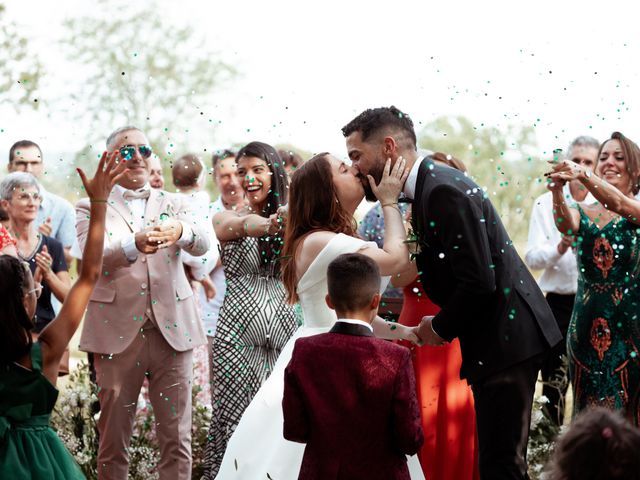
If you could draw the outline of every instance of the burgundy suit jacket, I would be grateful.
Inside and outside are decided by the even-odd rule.
[[[283,403],[284,425],[284,437],[289,440],[306,444],[299,480],[365,479],[370,480],[409,480],[406,456],[417,452],[424,440],[415,388],[415,377],[408,349],[377,338],[364,326],[337,322],[329,333],[301,338],[296,341],[292,358],[286,369]]]

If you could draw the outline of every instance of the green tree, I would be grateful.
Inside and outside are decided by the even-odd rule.
[[[38,57],[29,47],[28,39],[21,33],[17,27],[6,19],[6,8],[4,3],[0,3],[0,93],[0,105],[5,103],[11,105],[18,111],[20,105],[29,105],[37,109],[40,104],[36,94],[42,74],[42,65]]]
[[[536,158],[537,144],[534,128],[530,127],[519,127],[511,125],[501,128],[481,124],[477,126],[464,116],[440,117],[429,123],[418,133],[418,146],[425,149],[447,153],[464,161],[472,178],[484,189],[499,213],[512,239],[521,253],[526,243],[530,213],[534,199],[545,191],[542,173],[546,170],[544,162]]]
[[[83,158],[94,157],[104,149],[105,136],[118,126],[133,124],[145,131],[155,151],[165,163],[170,163],[174,153],[182,154],[195,143],[191,129],[211,135],[216,121],[211,118],[207,103],[222,85],[236,74],[234,69],[219,59],[219,55],[208,46],[190,27],[171,24],[166,19],[159,4],[154,1],[136,3],[100,0],[90,15],[66,19],[65,23],[68,33],[61,42],[69,60],[77,71],[78,84],[73,86],[70,95],[72,108],[68,110],[86,130],[88,147],[81,151],[75,159],[82,164]],[[127,12],[125,17],[119,12]]]

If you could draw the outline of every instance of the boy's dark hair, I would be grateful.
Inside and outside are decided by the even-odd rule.
[[[380,273],[378,265],[370,258],[359,253],[341,254],[329,264],[327,272],[328,294],[337,312],[351,312],[363,309],[369,306],[374,295],[380,293]]]
[[[38,149],[40,153],[40,158],[42,162],[43,158],[42,151],[38,144],[32,141],[28,140],[21,140],[16,142],[10,147],[9,154],[9,163],[12,163],[16,155],[19,151],[19,149],[34,147]]]
[[[194,154],[185,154],[177,160],[174,163],[172,167],[172,177],[174,186],[178,188],[183,187],[195,187],[204,169],[204,165],[200,159]]]
[[[212,156],[212,168],[216,168],[217,164],[222,160],[231,157],[236,157],[236,152],[232,150],[228,149],[221,149],[223,150],[218,150],[213,153]]]
[[[355,132],[360,132],[362,137],[362,141],[365,142],[370,138],[383,130],[388,129],[398,133],[404,134],[405,140],[403,147],[416,149],[417,141],[413,123],[409,116],[393,106],[365,110],[342,128],[342,132],[345,138]]]
[[[640,480],[640,431],[625,420],[619,413],[600,407],[595,407],[580,414],[564,435],[559,440],[549,470],[549,480]]]

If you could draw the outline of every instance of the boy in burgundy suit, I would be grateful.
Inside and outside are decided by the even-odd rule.
[[[409,349],[375,338],[370,323],[376,316],[380,299],[380,276],[377,264],[369,257],[355,253],[338,256],[329,266],[327,274],[328,286],[327,305],[336,311],[338,320],[329,333],[297,339],[291,361],[286,369],[283,404],[284,422],[284,438],[306,444],[300,475],[299,480],[359,480],[409,480],[406,456],[417,452],[424,440],[415,388],[415,383]]]

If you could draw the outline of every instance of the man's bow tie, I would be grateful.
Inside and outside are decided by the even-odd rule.
[[[146,188],[142,188],[137,190],[125,190],[122,197],[126,200],[141,199],[148,199],[150,195],[150,188]]]

